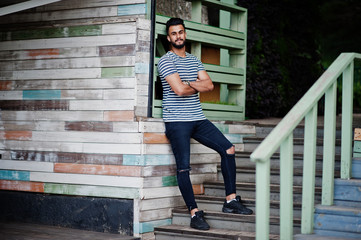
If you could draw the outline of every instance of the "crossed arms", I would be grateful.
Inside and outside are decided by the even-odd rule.
[[[198,92],[205,92],[212,91],[214,87],[214,86],[211,79],[208,74],[205,70],[203,70],[198,72],[197,80],[196,81],[192,81],[189,85],[182,81],[178,73],[175,73],[170,75],[166,77],[167,82],[168,82],[172,89],[177,95],[182,96],[186,96],[194,94]]]

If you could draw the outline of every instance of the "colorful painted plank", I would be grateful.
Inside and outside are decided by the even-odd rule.
[[[100,153],[104,154],[108,153],[111,154],[141,154],[142,149],[141,148],[141,144],[116,144],[108,143],[104,144],[98,143],[83,143],[83,148],[82,152],[91,153]]]
[[[133,15],[145,15],[146,13],[147,8],[146,4],[130,4],[128,5],[122,5],[118,6],[118,10],[117,14],[118,16]]]
[[[102,122],[86,121],[82,121],[68,122],[68,120],[65,124],[64,129],[67,131],[79,131],[98,132],[112,132],[113,130],[113,124],[110,122]]]
[[[32,137],[33,141],[46,141],[51,142],[55,141],[60,142],[84,142],[88,143],[93,142],[98,143],[102,143],[107,144],[105,143],[131,144],[135,143],[136,145],[141,143],[141,133],[121,133],[103,132],[99,132],[95,134],[92,132],[70,131],[66,132],[48,132],[34,131]]]
[[[153,232],[155,227],[167,225],[170,225],[172,222],[171,218],[167,219],[165,219],[152,221],[146,222],[138,222],[140,223],[135,222],[133,227],[134,229],[134,233],[136,234],[149,232]]]
[[[4,121],[17,119],[19,121],[32,121],[35,119],[39,121],[48,121],[52,120],[59,121],[103,121],[103,113],[99,111],[2,111],[1,117]]]
[[[29,100],[24,101],[18,100],[0,100],[0,109],[4,111],[6,110],[9,111],[40,111],[38,110],[45,111],[52,111],[56,110],[58,111],[69,110],[69,105],[68,101],[60,100],[35,100],[37,101]]]
[[[104,111],[104,121],[123,121],[134,121],[135,116],[134,111]]]
[[[11,160],[26,161],[46,162],[55,163],[68,163],[89,164],[93,164],[116,165],[122,165],[123,159],[123,154],[94,154],[80,153],[62,152],[32,151],[20,150],[18,151],[14,150],[10,152]]]
[[[98,175],[78,174],[56,173],[34,172],[30,172],[30,181],[55,183],[68,184],[92,185],[97,186],[105,186],[122,187],[137,188],[141,188],[144,180],[140,177],[135,177],[113,176]]]
[[[70,48],[79,47],[83,47],[100,46],[111,45],[136,44],[136,34],[123,34],[121,35],[113,35],[99,36],[77,37],[75,42],[73,38],[67,38],[47,39],[25,40],[13,41],[9,41],[3,42],[0,46],[0,51],[7,50],[44,49],[55,48],[61,48],[72,47]]]
[[[74,90],[79,89],[85,90],[86,89],[100,89],[119,88],[130,89],[135,87],[135,82],[133,77],[131,78],[117,78],[105,79],[107,78],[99,79],[80,79],[56,80],[28,80],[24,81],[20,80],[12,81],[3,81],[7,83],[5,87],[9,87],[8,91],[9,90],[13,90],[40,89],[70,89],[70,88]]]
[[[129,111],[134,109],[134,104],[135,106],[134,100],[121,100],[123,101],[115,100],[71,100],[67,103],[69,103],[69,110],[73,111],[82,110],[80,111],[89,110],[127,110]]]
[[[34,192],[40,192],[40,193],[44,192],[44,183],[33,182],[15,181],[4,180],[0,180],[0,189],[3,190],[19,191]]]
[[[48,183],[44,183],[44,193],[54,194],[77,195],[84,196],[103,197],[122,198],[126,198],[130,199],[139,198],[139,188],[121,187],[95,186],[85,185],[64,184]]]
[[[126,44],[124,45],[118,45],[106,46],[102,46],[98,47],[99,49],[99,54],[101,57],[118,56],[128,56],[135,55],[135,45],[133,44]]]
[[[61,173],[87,174],[100,175],[105,175],[126,176],[141,177],[143,174],[142,168],[137,166],[127,166],[105,165],[82,164],[59,163],[55,163],[54,166],[54,172]]]
[[[23,93],[23,99],[26,100],[41,100],[39,99],[44,100],[60,99],[61,97],[61,91],[59,90],[24,90]]]
[[[0,131],[0,139],[13,140],[23,140],[21,141],[31,140],[32,138],[32,132],[30,131]]]
[[[22,171],[6,170],[0,170],[0,179],[5,180],[10,180],[25,181],[29,181],[30,179],[30,172],[26,171]]]

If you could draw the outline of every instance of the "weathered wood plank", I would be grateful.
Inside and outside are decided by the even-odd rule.
[[[47,193],[58,194],[87,196],[102,197],[126,198],[132,199],[139,198],[139,188],[122,187],[118,187],[96,186],[80,185],[68,184],[64,184],[44,183],[44,192]]]
[[[3,100],[22,100],[23,98],[23,92],[21,91],[0,91],[0,99]]]
[[[16,80],[30,80],[37,79],[35,80],[41,79],[46,80],[57,79],[61,78],[62,79],[87,78],[101,78],[101,68],[85,68],[79,69],[54,69],[32,70],[9,71],[0,71],[0,80],[2,79],[9,80],[7,79]]]
[[[93,164],[116,165],[122,165],[123,159],[123,154],[94,154],[80,153],[64,152],[60,152],[52,151],[54,152],[38,151],[12,150],[10,153],[12,160],[25,161],[47,162],[54,163],[65,163],[88,164]]]
[[[67,20],[70,19],[94,18],[101,17],[108,17],[117,16],[117,6],[109,7],[99,7],[95,8],[91,11],[88,9],[74,9],[58,11],[54,11],[43,13],[22,13],[7,15],[5,19],[4,17],[1,19],[3,24],[16,23],[36,22],[43,21]]]
[[[0,70],[4,71],[27,70],[31,70],[58,69],[70,69],[93,68],[108,67],[131,66],[135,65],[135,56],[111,56],[109,57],[99,57],[77,58],[53,59],[22,60],[20,61],[11,61],[5,62],[0,65]]]
[[[92,185],[97,186],[110,186],[119,187],[138,188],[142,188],[143,181],[141,177],[135,177],[113,176],[97,175],[77,174],[55,173],[34,172],[30,172],[30,181],[55,183],[68,184]]]
[[[48,81],[40,80],[29,80],[21,81],[23,80],[9,81],[4,81],[7,83],[3,85],[5,89],[3,90],[15,90],[20,89],[18,90],[35,89],[74,89],[72,90],[79,89],[87,89],[114,88],[131,89],[135,87],[135,83],[134,78],[113,78],[111,79],[104,78],[100,79],[76,79],[62,80],[46,80]]]
[[[100,144],[94,143],[83,143],[83,147],[82,151],[88,153],[96,153],[123,154],[141,154],[142,148],[141,144],[116,144],[108,143],[104,144],[98,143]]]
[[[2,122],[4,127],[7,131],[63,131],[64,129],[65,122],[51,122],[41,121],[37,122],[31,121],[4,121]]]
[[[44,12],[57,10],[61,10],[79,8],[90,8],[95,7],[114,6],[128,4],[144,3],[147,1],[145,0],[109,0],[105,1],[93,0],[77,0],[76,2],[72,1],[69,5],[69,0],[65,1],[64,0],[62,1],[35,8],[37,12]]]
[[[169,187],[165,187],[151,188],[147,188],[143,189],[143,190],[140,197],[143,199],[150,199],[168,197],[174,197],[181,196],[178,186],[171,186]]]
[[[102,68],[101,71],[101,77],[104,78],[111,78],[128,77],[134,77],[135,75],[135,68],[133,67],[113,67],[111,68]]]
[[[83,121],[77,121],[75,122],[65,122],[65,128],[63,128],[67,131],[79,131],[98,132],[112,132],[113,130],[113,124],[110,122],[103,122]]]
[[[135,91],[134,91],[127,89],[112,89],[108,90],[103,90],[103,99],[123,99],[121,100],[130,99],[135,99]]]
[[[83,152],[83,144],[81,143],[55,142],[50,142],[38,141],[40,142],[32,141],[23,141],[9,140],[5,140],[4,142],[3,140],[4,148],[4,149],[9,150],[24,150],[41,151],[45,151],[66,152],[76,152],[80,153]]]
[[[135,55],[135,45],[133,44],[124,44],[126,45],[122,45],[104,46],[99,46],[99,56],[103,57],[114,56],[126,56]]]
[[[104,121],[133,121],[135,116],[134,111],[104,111]]]
[[[116,121],[118,122],[113,122],[113,132],[138,132],[138,122],[120,122]]]
[[[40,121],[47,121],[51,120],[60,121],[103,121],[103,113],[96,111],[2,111],[1,116],[3,120],[12,120],[16,119],[19,121],[33,121],[35,120]]]
[[[121,35],[113,35],[99,36],[79,37],[73,38],[42,39],[30,40],[9,41],[3,42],[0,46],[0,51],[7,50],[14,50],[37,49],[44,49],[61,48],[72,47],[70,48],[79,47],[83,47],[100,46],[111,45],[136,44],[136,34],[123,34]]]
[[[152,221],[160,219],[171,218],[172,216],[172,212],[170,208],[160,208],[152,210],[146,211],[141,211],[139,220],[143,222]]]
[[[25,100],[32,99],[36,99],[41,100],[39,99],[47,100],[56,99],[60,99],[61,97],[61,91],[59,90],[24,90],[23,93],[23,99]]]
[[[0,131],[0,139],[13,140],[23,140],[21,141],[31,140],[32,138],[32,132],[30,131],[11,131],[5,130],[7,131]]]
[[[118,6],[117,16],[137,15],[142,15],[146,14],[147,6],[146,4],[130,4],[128,5],[122,5]]]
[[[360,141],[361,141],[361,128],[355,128],[354,133],[354,140],[357,141],[355,140]]]
[[[80,101],[75,100],[71,100],[67,103],[69,103],[69,110],[75,111],[79,110],[83,111],[84,110],[117,110],[121,111],[122,110],[126,110],[130,111],[134,109],[134,104],[135,106],[134,100],[121,100],[123,101],[115,100],[78,100]]]
[[[0,179],[7,180],[14,180],[25,181],[29,181],[30,177],[30,173],[28,171],[24,171],[6,170],[0,170]]]
[[[54,166],[54,172],[61,173],[87,174],[98,175],[108,175],[123,176],[142,177],[143,174],[142,167],[134,166],[127,166],[105,165],[82,164],[59,163],[55,163]]]
[[[135,33],[136,31],[136,23],[134,22],[130,22],[126,23],[121,23],[103,24],[102,27],[102,33],[103,35],[112,34],[122,34]]]
[[[48,132],[34,131],[32,134],[32,141],[46,141],[50,142],[54,141],[59,142],[72,142],[70,143],[82,142],[91,143],[89,142],[104,143],[126,143],[130,144],[135,143],[141,143],[141,133],[123,133],[101,132],[96,132],[98,133],[90,132],[73,131],[71,132]]]
[[[35,182],[17,181],[4,180],[0,180],[0,189],[3,190],[19,191],[36,192],[44,192],[44,184],[42,183]]]
[[[165,131],[165,126],[163,121],[161,120],[160,120],[156,122],[145,122],[143,121],[139,123],[141,133],[142,132],[146,132],[151,133],[151,132],[160,133],[164,133]]]
[[[13,81],[10,81],[6,80],[4,81],[0,81],[0,90],[11,90],[13,86]]]
[[[0,51],[0,60],[7,61],[19,60],[38,59],[52,59],[63,58],[86,57],[94,57],[99,56],[97,51],[98,47],[95,46],[91,47],[79,47],[57,48],[42,49],[20,50],[15,51],[11,50],[4,51]]]
[[[127,154],[123,155],[123,165],[137,165],[141,166],[160,165],[166,165],[175,164],[175,162],[173,154],[163,155],[164,154],[140,155],[130,155]]]
[[[169,141],[165,135],[164,133],[144,133],[143,140],[144,143],[148,144],[165,143],[169,143]]]
[[[149,199],[140,201],[139,206],[140,211],[145,211],[159,208],[159,206],[161,206],[165,208],[172,208],[180,206],[185,206],[183,198],[180,196],[176,197],[152,199]]]
[[[49,172],[53,172],[54,165],[53,163],[45,162],[25,161],[10,160],[6,160],[2,159],[0,162],[0,169],[12,170],[25,171],[32,171]]]
[[[143,176],[146,177],[152,177],[163,176],[176,175],[176,166],[174,165],[162,165],[158,166],[145,166],[143,169]]]
[[[17,100],[0,100],[0,109],[4,111],[37,111],[41,110],[42,111],[51,111],[56,110],[58,111],[69,110],[69,102],[62,100],[23,100],[25,101]]]
[[[167,219],[157,220],[147,222],[143,222],[135,223],[134,230],[135,234],[136,233],[138,229],[138,233],[144,233],[153,232],[155,227],[169,225],[173,224],[172,223],[172,219],[170,218]]]
[[[4,32],[0,33],[0,40],[4,41],[21,40],[35,39],[56,38],[72,37],[85,36],[97,36],[102,34],[102,25],[89,25],[87,26],[78,26],[47,28],[35,29],[31,29],[21,30],[9,32]]]

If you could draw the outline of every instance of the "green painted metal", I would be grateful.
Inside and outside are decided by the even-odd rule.
[[[307,114],[305,118],[304,139],[304,150],[303,179],[302,190],[303,188],[302,201],[301,231],[302,234],[310,234],[313,232],[314,220],[313,216],[314,210],[315,179],[316,161],[317,119],[317,106],[314,106],[311,111]]]
[[[332,64],[299,101],[256,149],[251,155],[251,160],[256,163],[256,239],[268,239],[269,229],[269,200],[270,158],[277,149],[287,143],[293,131],[306,115],[305,143],[312,143],[313,147],[305,144],[305,164],[304,169],[308,171],[307,167],[311,167],[312,171],[311,175],[304,175],[303,203],[313,199],[314,187],[314,172],[316,141],[315,129],[317,125],[316,116],[316,108],[321,97],[325,96],[324,152],[323,183],[322,204],[332,204],[333,200],[333,183],[335,135],[336,111],[336,90],[338,77],[343,73],[343,86],[342,131],[341,142],[342,140],[341,154],[342,178],[349,178],[351,174],[352,125],[353,65],[354,58],[361,59],[361,54],[351,53],[342,53]],[[302,210],[302,224],[301,228],[304,233],[308,233],[312,232],[313,222],[312,205],[306,204]],[[281,166],[281,169],[288,169],[288,162],[285,166]],[[281,219],[281,222],[288,222],[286,215],[286,220]],[[285,150],[285,155],[291,154]],[[290,224],[287,228],[294,228]],[[281,161],[282,165],[286,163]]]
[[[280,206],[282,206],[280,209],[280,240],[287,240],[292,239],[293,235],[293,227],[289,227],[293,225],[293,134],[290,134],[286,140],[281,144],[280,151]]]
[[[342,132],[341,141],[342,139],[341,148],[341,179],[351,179],[351,172],[352,150],[352,125],[353,103],[353,88],[354,80],[353,82],[354,75],[353,77],[354,69],[354,64],[355,63],[351,62],[346,69],[343,74],[342,97],[342,110],[343,108],[342,117]]]
[[[324,125],[324,129],[328,129],[324,133],[323,159],[323,165],[322,192],[322,205],[332,205],[333,203],[334,182],[335,150],[335,144],[336,122],[336,118],[337,84],[336,80],[331,87],[326,91],[325,98],[325,108]]]

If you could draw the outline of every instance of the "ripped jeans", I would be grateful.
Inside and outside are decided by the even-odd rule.
[[[232,148],[233,144],[222,134],[220,130],[216,127],[208,120],[199,120],[201,121],[181,122],[165,122],[166,131],[166,135],[171,144],[172,150],[175,157],[177,168],[177,176],[178,186],[189,211],[197,207],[195,200],[189,172],[191,170],[190,163],[190,141],[192,137],[200,143],[214,150],[220,154],[221,158],[221,168],[225,186],[226,196],[236,192],[236,176],[235,155],[226,153],[228,149]]]

